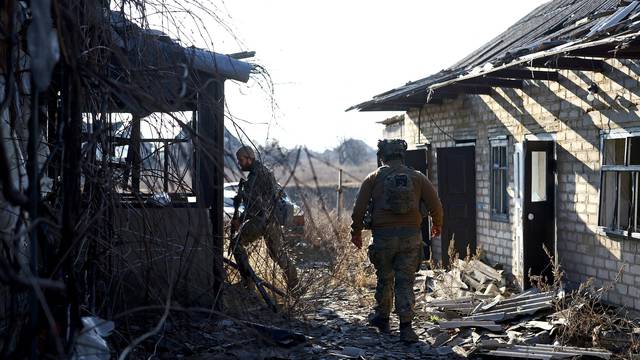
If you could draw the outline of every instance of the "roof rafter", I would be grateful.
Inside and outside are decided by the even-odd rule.
[[[552,71],[536,70],[525,68],[512,68],[510,69],[504,69],[491,72],[491,76],[501,78],[527,79],[532,80],[543,80],[558,81],[558,71]]]
[[[493,77],[485,76],[474,78],[458,81],[457,83],[460,84],[474,87],[478,86],[483,87],[499,87],[516,88],[521,89],[523,86],[523,81],[521,80],[508,79]]]
[[[604,61],[597,59],[593,59],[577,57],[552,57],[545,57],[531,60],[528,66],[568,70],[585,71],[602,72],[604,68]]]
[[[371,105],[359,111],[406,111],[412,108],[420,108],[426,105],[438,105],[442,104],[442,98],[431,98],[427,104],[426,98],[422,101],[403,101],[401,100],[376,104]]]

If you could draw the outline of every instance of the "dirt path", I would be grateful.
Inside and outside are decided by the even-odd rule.
[[[206,334],[205,339],[211,340],[211,346],[202,344],[194,349],[194,353],[185,358],[192,359],[342,359],[346,358],[361,359],[451,359],[456,357],[450,347],[433,348],[426,342],[424,319],[417,317],[415,329],[422,339],[419,343],[407,345],[399,341],[397,319],[392,319],[392,334],[381,334],[374,328],[367,326],[367,318],[373,298],[373,290],[363,290],[360,294],[352,290],[341,289],[333,292],[329,297],[315,300],[318,306],[302,315],[303,321],[287,321],[276,316],[269,319],[260,319],[261,323],[305,335],[307,340],[302,343],[288,348],[274,343],[263,337],[266,333],[247,327],[245,324],[227,319],[208,324],[203,323],[199,330]]]

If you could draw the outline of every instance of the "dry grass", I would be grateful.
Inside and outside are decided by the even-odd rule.
[[[305,222],[306,226],[304,239],[310,259],[326,266],[331,286],[344,286],[360,288],[375,284],[375,277],[373,266],[369,263],[366,250],[371,238],[370,231],[363,232],[363,248],[359,250],[351,243],[350,227],[351,219],[346,213],[339,219],[335,211],[323,212],[318,204],[313,204],[312,210],[305,213]]]
[[[302,237],[285,243],[288,252],[297,265],[302,291],[296,294],[289,293],[284,298],[271,293],[284,310],[284,313],[294,317],[308,312],[336,293],[346,290],[359,294],[365,294],[364,290],[375,286],[375,273],[373,267],[369,262],[366,249],[371,237],[368,231],[363,232],[363,249],[358,250],[350,241],[350,217],[345,214],[339,220],[335,211],[324,211],[319,200],[309,200],[305,213],[305,231]],[[282,270],[269,258],[264,240],[259,240],[246,247],[252,266],[259,277],[281,289],[286,288]],[[240,277],[237,271],[227,266],[227,282],[232,287],[239,287]],[[238,311],[247,306],[256,307],[255,301],[238,302],[236,293],[228,304],[232,307],[239,306]],[[361,305],[370,305],[364,296],[359,296]]]
[[[604,348],[613,352],[616,359],[630,359],[640,351],[640,334],[634,332],[638,327],[637,321],[630,320],[628,312],[623,308],[607,305],[605,300],[608,292],[619,282],[623,274],[623,267],[613,281],[597,286],[592,277],[580,284],[578,288],[565,296],[563,286],[564,273],[549,251],[545,248],[553,274],[553,281],[549,282],[547,278],[540,276],[530,276],[532,285],[543,291],[557,291],[560,295],[555,303],[554,321],[560,324],[556,337],[556,342],[562,345],[571,346]]]
[[[621,268],[615,280],[602,286],[596,286],[592,278],[580,284],[579,288],[568,295],[558,300],[556,304],[556,319],[563,324],[559,329],[556,339],[560,344],[575,346],[604,348],[613,352],[616,359],[629,359],[640,351],[640,334],[633,331],[639,327],[637,321],[630,320],[628,312],[623,308],[610,306],[603,301],[608,293],[620,279],[623,273]]]

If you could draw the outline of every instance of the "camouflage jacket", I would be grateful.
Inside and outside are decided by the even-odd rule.
[[[242,218],[262,216],[270,216],[273,210],[279,187],[272,172],[257,160],[255,160],[250,171],[247,179],[242,190],[239,194],[244,205],[244,211]]]
[[[414,186],[414,198],[426,206],[428,214],[432,217],[434,225],[441,226],[443,221],[443,210],[442,205],[435,189],[426,176],[419,172],[409,168],[396,161],[392,161],[389,165],[381,167],[367,176],[363,182],[357,196],[352,215],[352,233],[360,233],[363,228],[363,220],[370,200],[371,198],[373,203],[372,214],[372,227],[373,231],[385,228],[402,227],[419,228],[421,224],[423,215],[422,215],[418,206],[406,214],[393,214],[391,211],[383,209],[384,185],[383,181],[376,181],[378,174],[388,168],[394,168],[398,172],[403,172],[409,174],[412,178]]]

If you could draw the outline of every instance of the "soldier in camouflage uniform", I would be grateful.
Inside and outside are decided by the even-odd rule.
[[[297,271],[295,266],[284,249],[282,227],[276,216],[276,203],[280,197],[282,191],[271,171],[255,158],[255,153],[251,147],[243,146],[237,151],[236,156],[240,169],[249,172],[244,188],[238,194],[244,205],[244,210],[237,221],[232,222],[231,226],[238,232],[231,244],[234,256],[239,266],[244,283],[250,286],[251,280],[247,270],[243,268],[243,264],[248,264],[248,257],[244,247],[255,241],[260,237],[264,237],[269,256],[283,270],[288,289],[292,290],[298,286],[298,280]]]
[[[376,270],[377,282],[375,297],[377,305],[368,322],[383,332],[389,332],[389,318],[393,302],[395,284],[395,310],[400,320],[400,338],[407,343],[419,340],[412,328],[413,308],[415,299],[413,289],[415,278],[415,272],[421,260],[422,246],[420,201],[424,204],[433,221],[432,236],[438,236],[441,231],[443,216],[442,205],[433,186],[425,175],[404,165],[404,157],[407,146],[404,140],[381,140],[378,144],[378,155],[384,165],[366,177],[359,191],[352,215],[352,242],[359,250],[362,246],[361,233],[366,212],[370,211],[373,241],[368,250],[369,258]]]

